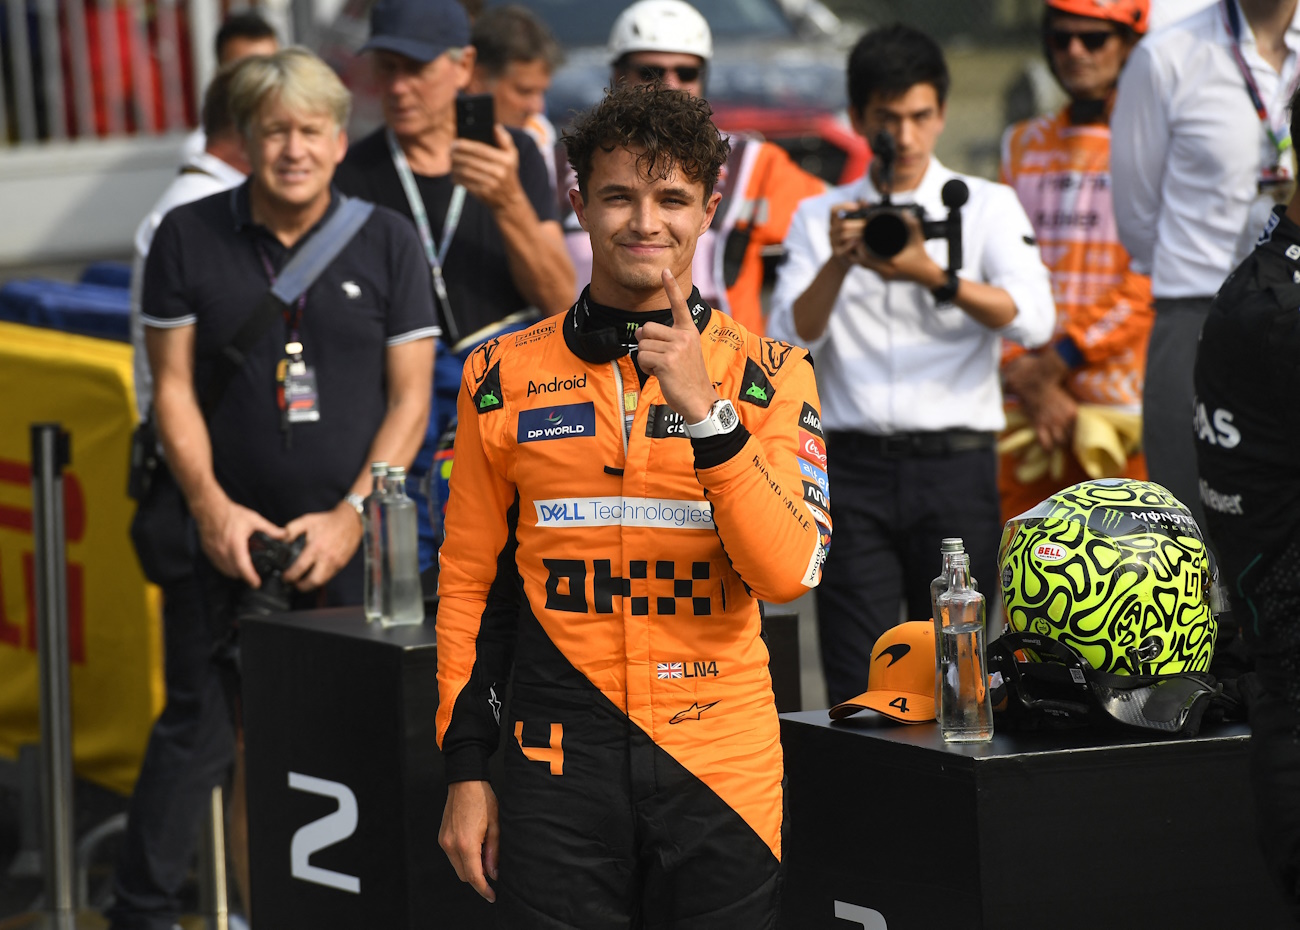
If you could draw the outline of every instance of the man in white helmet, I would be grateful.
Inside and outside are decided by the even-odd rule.
[[[762,335],[766,326],[760,299],[763,280],[763,248],[782,243],[798,201],[823,192],[825,183],[799,168],[781,147],[744,134],[730,135],[731,154],[722,170],[717,191],[723,196],[711,227],[700,237],[693,265],[694,282],[708,303],[733,317],[752,332]],[[707,72],[713,53],[712,33],[706,19],[685,0],[640,0],[623,10],[612,28],[608,47],[612,85],[662,82],[664,86],[704,97]],[[591,279],[591,242],[570,211],[564,221],[566,243],[575,266],[579,294]]]

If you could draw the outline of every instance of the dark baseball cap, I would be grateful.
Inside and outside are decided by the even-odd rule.
[[[467,14],[459,0],[379,0],[371,9],[370,18],[371,36],[360,51],[383,50],[391,51],[421,62],[432,61],[448,49],[468,46],[470,42],[470,26]]]

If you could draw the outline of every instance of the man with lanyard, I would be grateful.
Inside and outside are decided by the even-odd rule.
[[[146,265],[142,314],[154,382],[158,426],[168,465],[185,498],[194,548],[196,602],[214,645],[230,645],[252,590],[263,586],[249,554],[254,535],[303,546],[282,577],[291,590],[288,609],[361,603],[361,504],[370,486],[368,462],[408,463],[417,449],[427,419],[435,326],[429,277],[409,223],[390,211],[344,200],[331,187],[331,177],[345,150],[350,96],[329,66],[304,49],[294,48],[243,63],[230,81],[230,108],[247,150],[251,172],[245,185],[172,209],[157,229]],[[201,809],[233,759],[230,724],[205,730],[212,739],[183,756],[147,757],[141,779],[149,779],[149,765],[184,767],[153,815],[174,818],[179,829],[197,830]],[[112,914],[114,930],[171,930],[176,914],[175,888],[147,887],[131,897],[120,893]],[[295,301],[270,305],[268,293],[297,256],[326,258],[332,236],[337,252]],[[246,837],[239,811],[241,767],[236,767],[230,841],[247,907]],[[223,681],[237,723],[238,668],[226,665]],[[338,214],[358,219],[345,237],[336,233]],[[231,347],[242,348],[241,363],[222,361]],[[178,859],[165,865],[183,878],[187,862]]]
[[[1082,404],[1096,417],[1110,416],[1138,441],[1143,377],[1151,318],[1149,277],[1134,272],[1115,228],[1109,169],[1111,141],[1108,123],[1120,71],[1147,25],[1148,0],[1046,0],[1042,35],[1049,66],[1071,101],[1058,112],[1020,123],[1008,129],[1003,141],[1002,181],[1014,188],[1033,225],[1044,260],[1051,272],[1058,317],[1053,345],[1031,353],[1009,343],[1004,346],[1002,377],[1008,396],[1009,433],[1026,421],[1038,441],[1002,456],[999,480],[1004,520],[1013,518],[1062,488],[1093,477],[1147,478],[1140,450],[1121,463],[1121,470],[1102,475],[1086,473],[1075,452],[1076,419]],[[1059,456],[1064,466],[1056,472],[1047,453]]]
[[[775,928],[783,813],[779,733],[757,598],[786,602],[817,584],[831,528],[823,491],[800,477],[805,445],[821,443],[815,375],[804,351],[757,336],[705,303],[692,285],[692,259],[698,237],[713,219],[720,197],[713,189],[728,149],[700,98],[657,86],[617,88],[563,137],[579,182],[571,202],[593,242],[592,283],[569,312],[484,345],[466,364],[439,593],[439,734],[449,788],[440,839],[460,877],[497,905],[498,926],[531,930],[589,927]],[[499,743],[498,713],[512,649],[515,667],[499,821],[486,761]]]
[[[1260,233],[1271,206],[1288,198],[1296,171],[1285,109],[1297,78],[1297,52],[1300,48],[1300,11],[1295,0],[1222,0],[1140,42],[1123,71],[1111,123],[1114,145],[1111,162],[1117,227],[1136,271],[1151,275],[1155,314],[1148,351],[1143,402],[1143,443],[1150,479],[1167,487],[1204,524],[1188,415],[1192,405],[1192,369],[1200,330],[1214,293]]]
[[[841,519],[816,601],[830,702],[839,703],[867,690],[873,643],[897,621],[903,599],[910,617],[930,616],[929,584],[938,569],[941,538],[960,535],[970,556],[972,574],[983,584],[996,577],[996,549],[1001,533],[994,438],[1005,422],[997,370],[1003,338],[1031,348],[1047,342],[1055,320],[1050,285],[1028,220],[1012,189],[972,177],[955,175],[932,156],[943,127],[949,77],[942,51],[931,37],[902,24],[869,32],[855,46],[848,59],[849,115],[855,131],[869,141],[888,131],[896,151],[891,192],[895,203],[918,205],[931,219],[947,215],[941,190],[954,179],[966,185],[960,276],[944,240],[925,240],[915,215],[903,213],[911,238],[897,255],[886,260],[869,251],[863,239],[864,219],[845,215],[882,200],[879,156],[867,177],[799,204],[786,239],[787,261],[779,270],[769,323],[770,335],[809,347],[816,362],[825,404],[824,428]]]
[[[369,51],[381,86],[385,126],[353,146],[336,177],[342,191],[405,213],[416,225],[433,278],[441,329],[435,374],[435,400],[426,438],[411,469],[412,483],[424,484],[440,437],[455,414],[455,400],[465,356],[484,340],[528,325],[542,313],[557,313],[572,301],[573,279],[540,153],[524,131],[495,127],[496,146],[456,138],[455,96],[469,84],[475,59],[466,12],[457,0],[378,0],[370,14],[371,36],[362,51]],[[434,563],[436,538],[429,507],[419,507],[421,570]]]
[[[763,249],[781,244],[798,201],[823,192],[825,183],[799,168],[781,147],[746,134],[729,134],[731,152],[721,174],[718,188],[722,198],[715,223],[700,237],[694,264],[694,280],[705,299],[757,334],[765,332],[765,318],[760,299],[764,278]],[[713,37],[707,20],[685,0],[640,0],[622,11],[611,30],[608,46],[612,85],[662,82],[665,86],[705,98],[708,67],[713,54]],[[590,240],[571,211],[565,210],[566,242],[578,273],[579,290],[589,281],[592,258]]]
[[[1195,434],[1201,498],[1236,621],[1255,665],[1258,688],[1249,702],[1251,771],[1257,828],[1265,862],[1300,916],[1300,573],[1300,411],[1293,399],[1300,393],[1300,320],[1300,196],[1293,195],[1285,210],[1279,205],[1253,253],[1226,279],[1207,315],[1195,362]],[[1300,92],[1290,98],[1291,133],[1300,132]]]

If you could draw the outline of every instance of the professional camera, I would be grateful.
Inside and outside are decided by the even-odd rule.
[[[955,178],[947,182],[942,189],[942,202],[949,211],[945,220],[928,220],[923,208],[914,204],[893,204],[891,198],[897,152],[894,139],[888,131],[882,130],[871,142],[877,185],[883,195],[880,203],[841,214],[845,219],[866,219],[861,238],[874,255],[885,259],[892,258],[903,250],[909,240],[909,230],[904,217],[909,212],[919,220],[924,239],[943,238],[948,242],[949,256],[948,269],[954,272],[962,267],[961,217],[960,208],[968,201],[969,191],[965,182]]]
[[[249,551],[253,566],[261,580],[261,588],[246,588],[239,598],[236,613],[238,617],[261,616],[290,611],[292,589],[283,579],[283,574],[296,560],[306,544],[306,535],[301,535],[287,543],[273,538],[258,530],[249,538]]]

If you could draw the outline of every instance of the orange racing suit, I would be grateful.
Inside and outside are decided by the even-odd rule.
[[[497,747],[499,710],[512,639],[515,653],[505,783],[501,787],[500,910],[527,927],[627,926],[630,919],[695,917],[701,926],[767,926],[781,850],[783,757],[757,598],[785,602],[817,585],[831,530],[819,405],[811,363],[805,350],[751,334],[692,293],[690,301],[708,370],[720,397],[731,399],[741,421],[725,461],[703,462],[700,440],[690,440],[652,376],[642,384],[630,356],[588,362],[576,335],[586,295],[568,313],[483,345],[465,365],[441,570],[437,622],[440,700],[437,729],[450,781],[487,778],[486,758]]]

